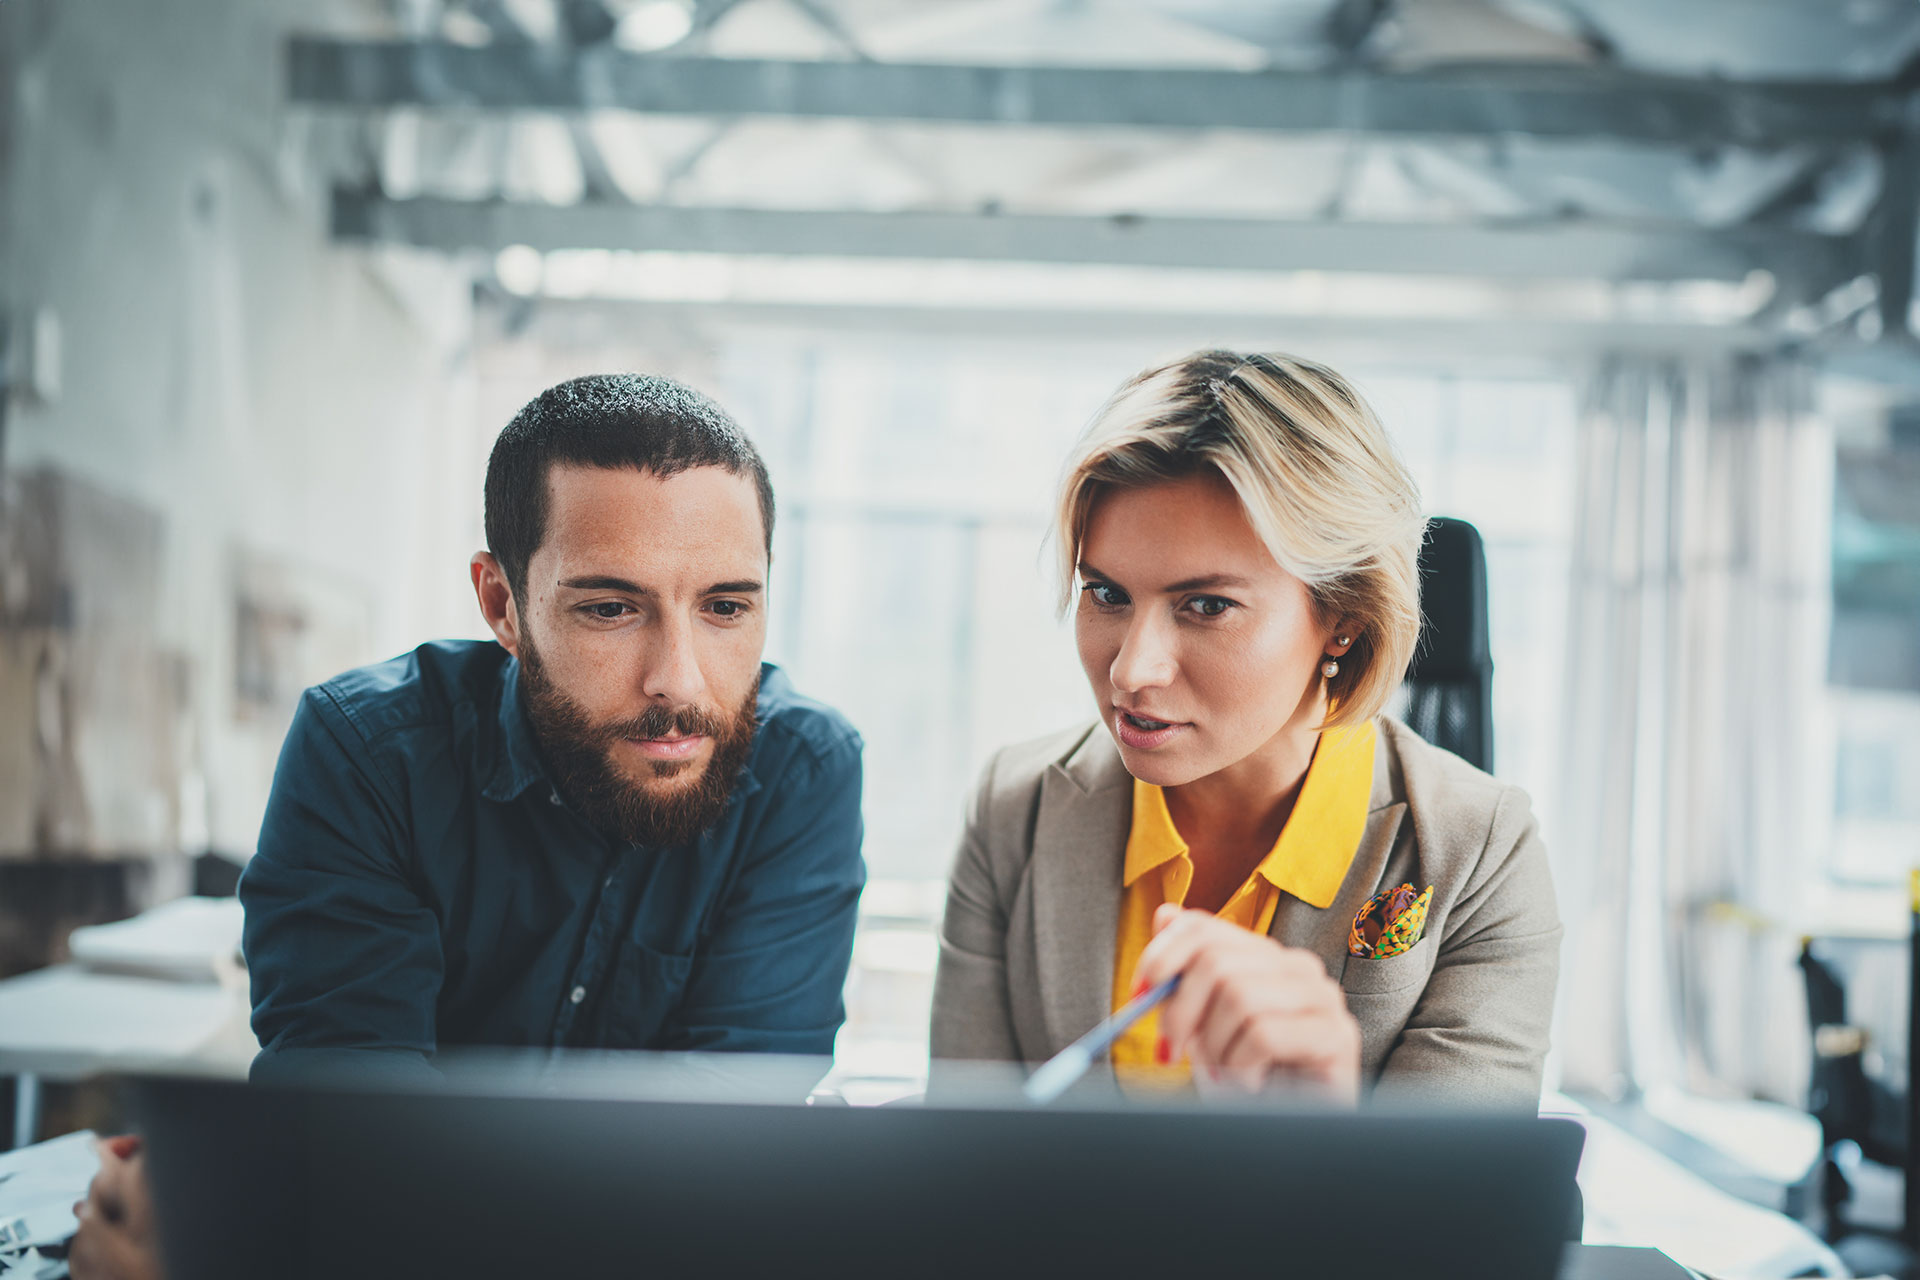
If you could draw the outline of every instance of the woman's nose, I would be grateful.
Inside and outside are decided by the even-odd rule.
[[[1116,690],[1128,692],[1170,684],[1178,665],[1175,656],[1173,638],[1159,621],[1143,611],[1130,625],[1110,668],[1110,680]]]

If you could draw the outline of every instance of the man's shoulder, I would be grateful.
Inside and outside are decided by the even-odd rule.
[[[442,640],[430,642],[388,660],[349,670],[308,690],[306,699],[323,713],[345,720],[369,745],[404,730],[451,727],[461,716],[461,709],[490,703],[497,695],[501,670],[511,658],[501,646],[491,641]]]
[[[817,767],[829,767],[837,763],[857,762],[864,742],[849,720],[837,709],[797,692],[788,673],[771,663],[763,664],[757,707],[760,740],[755,754],[768,764],[777,765],[800,757]]]

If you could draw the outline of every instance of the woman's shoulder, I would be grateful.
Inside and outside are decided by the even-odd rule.
[[[1425,843],[1470,846],[1474,853],[1485,847],[1496,826],[1522,824],[1531,818],[1531,804],[1523,789],[1498,779],[1451,752],[1429,742],[1399,720],[1384,715],[1377,718],[1393,800],[1405,803]]]
[[[993,752],[982,769],[976,793],[976,803],[987,803],[997,808],[1009,802],[1018,803],[1033,796],[1049,773],[1057,768],[1085,788],[1111,780],[1104,776],[1120,765],[1117,751],[1097,720],[1001,747]]]
[[[1113,742],[1097,720],[1000,748],[990,756],[981,772],[970,805],[969,821],[976,833],[990,837],[990,844],[1002,850],[1024,846],[1023,834],[1030,834],[1042,793],[1051,777],[1068,788],[1069,793],[1091,796],[1130,781]]]

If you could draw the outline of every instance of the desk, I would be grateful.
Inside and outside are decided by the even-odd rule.
[[[0,1073],[16,1078],[16,1099],[11,1146],[27,1145],[38,1135],[40,1087],[43,1081],[70,1082],[110,1073],[146,1070],[202,1072],[243,1078],[257,1048],[248,1026],[249,1007],[245,991],[216,981],[184,981],[101,972],[64,964],[0,981]]]
[[[1583,1244],[1654,1246],[1690,1267],[1709,1275],[1775,1275],[1844,1276],[1850,1273],[1836,1254],[1806,1227],[1788,1217],[1725,1192],[1566,1096],[1552,1092],[1543,1097],[1541,1113],[1574,1119],[1588,1131],[1578,1176],[1585,1212]]]

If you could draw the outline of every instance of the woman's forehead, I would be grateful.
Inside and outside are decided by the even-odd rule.
[[[1091,510],[1081,552],[1082,564],[1118,578],[1139,578],[1141,586],[1162,587],[1206,577],[1231,576],[1251,581],[1284,573],[1254,529],[1233,489],[1217,476],[1205,475],[1166,481],[1150,486],[1112,490],[1098,498]]]

